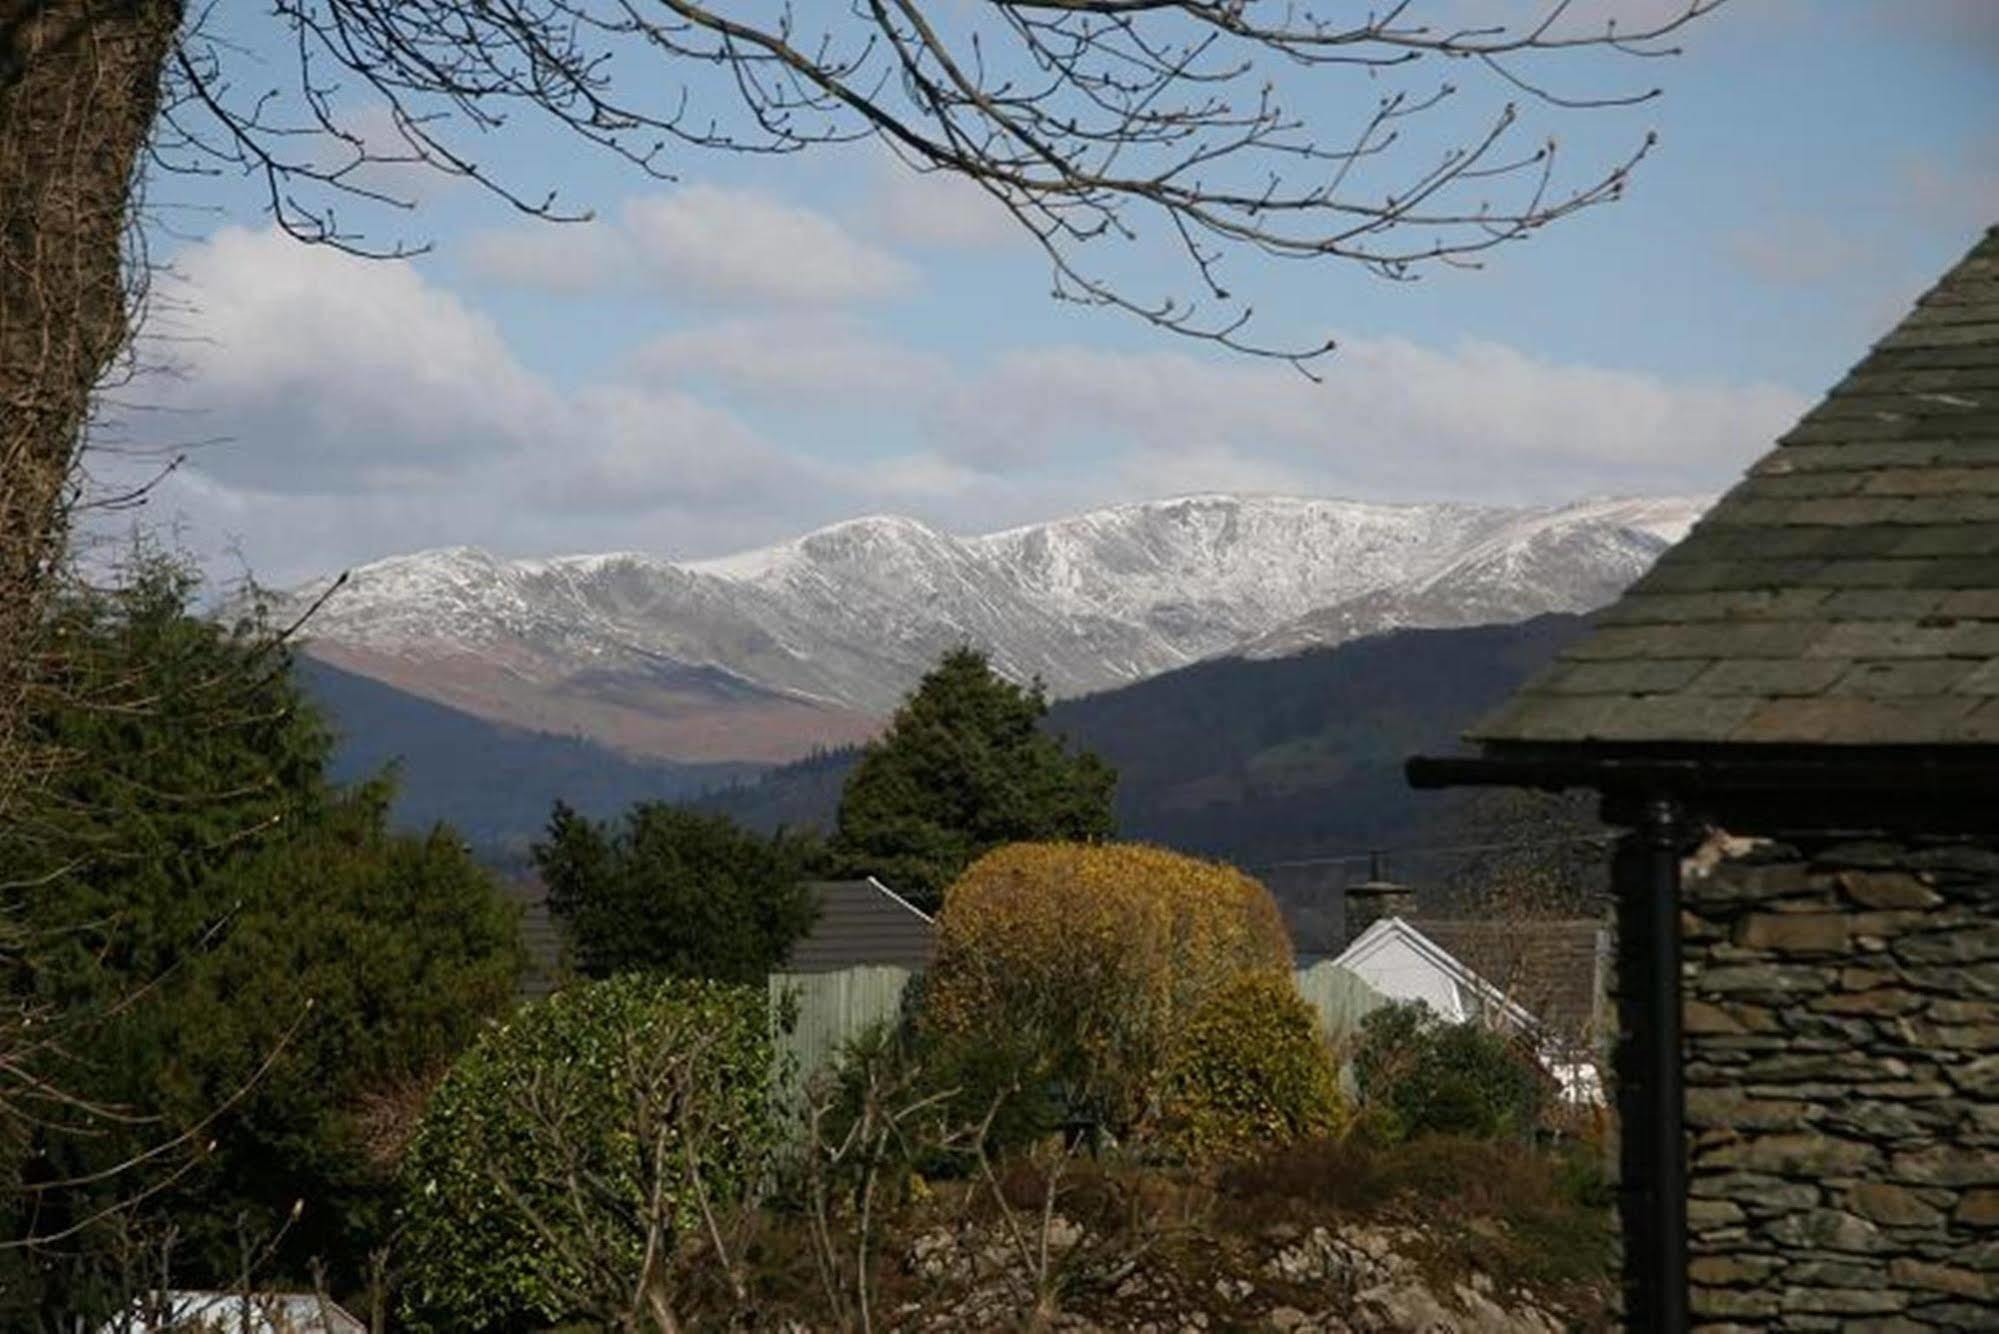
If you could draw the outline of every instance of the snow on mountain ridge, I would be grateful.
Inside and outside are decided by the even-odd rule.
[[[650,674],[669,664],[716,669],[762,690],[881,714],[945,648],[968,642],[990,651],[1001,669],[1020,679],[1039,676],[1057,696],[1105,689],[1224,652],[1292,651],[1394,624],[1465,623],[1463,616],[1507,619],[1605,601],[1704,506],[1687,499],[1609,499],[1532,509],[1456,504],[1385,505],[1351,501],[1205,494],[1126,505],[966,538],[897,515],[855,518],[761,550],[687,563],[632,552],[509,561],[469,547],[390,558],[357,568],[309,626],[318,642],[411,662],[471,655],[534,679]]]

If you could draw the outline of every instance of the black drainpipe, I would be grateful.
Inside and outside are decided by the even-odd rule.
[[[1686,1171],[1681,983],[1680,864],[1687,840],[1686,819],[1678,801],[1662,796],[1648,799],[1636,813],[1639,822],[1620,840],[1613,869],[1618,921],[1618,1006],[1620,1033],[1616,1069],[1620,1143],[1620,1207],[1624,1236],[1624,1285],[1627,1329],[1679,1334],[1689,1328],[1687,1273]]]
[[[1619,1207],[1623,1244],[1624,1327],[1640,1334],[1684,1334],[1690,1328],[1687,1276],[1688,1248],[1681,972],[1680,865],[1694,832],[1669,765],[1663,782],[1634,785],[1595,765],[1498,758],[1416,758],[1405,766],[1410,783],[1417,788],[1500,786],[1560,789],[1592,786],[1605,793],[1604,819],[1627,830],[1619,840],[1612,868],[1616,902],[1619,1035],[1614,1059],[1619,1129]]]

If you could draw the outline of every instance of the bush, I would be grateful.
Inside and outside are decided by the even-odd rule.
[[[1013,844],[982,857],[949,889],[938,923],[937,953],[926,982],[922,1027],[927,1042],[940,1046],[996,1043],[1033,1054],[1022,1079],[1057,1088],[1068,1116],[1122,1136],[1154,1120],[1162,1076],[1200,1007],[1244,972],[1288,972],[1291,951],[1273,899],[1259,883],[1232,868],[1141,845]]]
[[[1314,1012],[1298,994],[1289,975],[1274,971],[1255,971],[1230,980],[1194,1014],[1165,1080],[1164,1124],[1168,1143],[1179,1153],[1194,1160],[1238,1156],[1241,1152],[1336,1133],[1345,1119],[1335,1068]]]
[[[1537,1124],[1544,1097],[1544,1076],[1532,1059],[1501,1034],[1471,1023],[1444,1024],[1421,1001],[1384,1007],[1365,1018],[1354,1064],[1365,1124],[1374,1136],[1388,1142],[1431,1133],[1489,1139],[1529,1137]]]
[[[773,1056],[763,992],[711,982],[630,974],[575,987],[521,1010],[511,1022],[494,1030],[454,1065],[424,1114],[404,1164],[404,1305],[411,1329],[473,1330],[550,1323],[592,1314],[588,1294],[628,1276],[626,1291],[636,1290],[648,1226],[659,1225],[669,1255],[676,1236],[700,1219],[696,1185],[714,1202],[741,1201],[762,1179],[776,1140],[777,1114],[770,1093]]]
[[[780,831],[768,837],[740,827],[725,816],[708,815],[659,802],[635,803],[618,822],[592,822],[559,801],[553,810],[544,841],[534,844],[531,855],[547,889],[550,912],[563,925],[582,975],[599,978],[626,971],[651,970],[745,984],[760,984],[811,926],[818,910],[805,881],[817,852],[813,841]]]

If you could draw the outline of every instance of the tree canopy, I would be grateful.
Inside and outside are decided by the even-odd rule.
[[[658,970],[684,977],[759,984],[810,927],[817,908],[805,883],[818,851],[816,841],[780,831],[769,838],[744,829],[726,817],[703,814],[663,803],[638,803],[615,823],[597,823],[557,802],[544,841],[533,845],[533,860],[545,884],[551,913],[566,927],[578,971],[593,979],[633,970]]]
[[[1049,707],[1039,683],[1024,688],[997,675],[984,655],[968,647],[949,651],[908,697],[881,738],[869,745],[842,792],[832,846],[834,862],[849,872],[872,874],[919,906],[936,906],[948,886],[978,855],[1012,842],[1103,840],[1113,835],[1115,772],[1089,751],[1074,753],[1039,726]]]
[[[73,589],[55,603],[52,639],[62,643],[62,677],[36,698],[28,727],[62,761],[0,828],[7,912],[23,934],[3,976],[15,1008],[49,1014],[58,1032],[5,1071],[17,1083],[0,1109],[27,1151],[20,1191],[6,1190],[5,1230],[22,1248],[0,1248],[0,1301],[88,1307],[112,1256],[107,1231],[84,1226],[108,1210],[155,1247],[169,1221],[176,1281],[216,1281],[236,1271],[246,1239],[268,1249],[272,1268],[302,1278],[309,1257],[350,1278],[379,1238],[389,1180],[371,1159],[362,1115],[370,1096],[441,1066],[510,1000],[520,959],[514,919],[458,839],[442,827],[423,837],[389,830],[387,778],[343,790],[324,781],[329,733],[292,680],[288,649],[253,616],[226,623],[193,614],[194,578],[172,561],[147,557],[113,590]],[[0,1324],[26,1317],[19,1305],[0,1308]]]

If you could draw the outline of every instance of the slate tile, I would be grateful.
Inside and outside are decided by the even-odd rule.
[[[1982,589],[1999,588],[1999,554],[1976,557],[1946,557],[1913,563],[1919,565],[1920,575],[1913,586],[1946,589]]]
[[[1981,556],[1999,552],[1999,523],[1944,523],[1900,530],[1894,534],[1893,554],[1906,557]]]
[[[1867,495],[1849,496],[1800,500],[1793,502],[1785,523],[1853,527],[1903,521],[1898,516],[1914,502],[1898,497],[1879,497]]]
[[[1589,739],[1608,741],[1652,740],[1691,742],[1724,740],[1766,702],[1750,697],[1702,696],[1671,694],[1627,697],[1617,701],[1617,708],[1606,710],[1592,720]]]
[[[1937,606],[1932,609],[1931,615],[1948,618],[1999,620],[1999,588],[1953,590],[1945,592]]]
[[[1945,327],[1928,327],[1898,328],[1876,344],[1877,348],[1890,351],[1999,345],[1999,322],[1979,322]]]
[[[1981,659],[1999,658],[1999,621],[1961,620],[1949,627],[1948,652],[1954,657]]]
[[[1823,628],[1819,636],[1804,652],[1806,656],[1858,660],[1905,658],[1938,658],[1948,656],[1948,647],[1957,627],[1919,624],[1913,620],[1845,621]]]
[[[1955,392],[1999,387],[1999,369],[1956,369],[1905,371],[1876,370],[1865,364],[1853,370],[1830,391],[1831,396],[1867,396],[1891,394],[1934,392]]]
[[[1745,498],[1774,500],[1846,496],[1868,488],[1876,475],[1854,470],[1841,470],[1758,476],[1743,492]]]
[[[1961,721],[1954,739],[1966,744],[1978,744],[1999,743],[1999,697],[1988,700]]]
[[[1829,559],[1818,562],[1809,572],[1800,572],[1792,582],[1805,586],[1837,588],[1898,588],[1920,586],[1933,563],[1916,559],[1863,559],[1843,560]]]
[[[1974,663],[1970,672],[1953,687],[1955,693],[1976,695],[1999,696],[1999,657],[1979,663]]]
[[[1999,522],[1999,495],[1975,495],[1951,494],[1920,498],[1885,499],[1881,502],[1890,509],[1883,522],[1922,525]],[[1803,504],[1836,502],[1797,502]]]
[[[1539,687],[1542,693],[1570,695],[1589,694],[1619,694],[1642,695],[1681,689],[1710,666],[1709,660],[1667,659],[1641,659],[1618,661],[1581,661],[1568,664],[1558,678]]]
[[[1881,417],[1948,416],[1980,412],[1999,412],[1999,399],[1991,391],[1974,389],[1955,392],[1935,390],[1882,393],[1833,393],[1805,415],[1801,422]]]
[[[1925,617],[1934,613],[1949,594],[1940,590],[1917,590],[1897,588],[1874,588],[1870,589],[1846,589],[1833,593],[1817,608],[1825,620],[1893,620]]]
[[[1733,659],[1716,662],[1686,687],[1690,693],[1708,695],[1740,695],[1766,698],[1820,694],[1847,673],[1853,664],[1848,660],[1793,658],[1753,660]]]
[[[1999,366],[1999,345],[1973,345],[1944,348],[1881,349],[1871,354],[1864,365],[1872,369],[1885,370],[1914,370],[1956,368],[1986,368]]]
[[[1867,495],[1921,497],[1952,494],[1979,495],[1999,494],[1999,468],[1929,467],[1883,469],[1852,477],[1857,489]],[[1830,474],[1829,477],[1845,477],[1849,474]],[[1846,493],[1827,491],[1826,495]]]
[[[1878,698],[1896,698],[1950,693],[1978,668],[1976,661],[1964,658],[1926,659],[1854,663],[1826,692],[1831,695],[1861,695]]]
[[[1686,594],[1631,592],[1598,616],[1597,624],[1665,624],[1716,621],[1811,619],[1835,595],[1832,589],[1760,589]]]
[[[1980,700],[1970,696],[1886,700],[1854,695],[1809,697],[1763,701],[1728,737],[1729,741],[1770,743],[1915,744],[1941,736],[1955,736]]]

